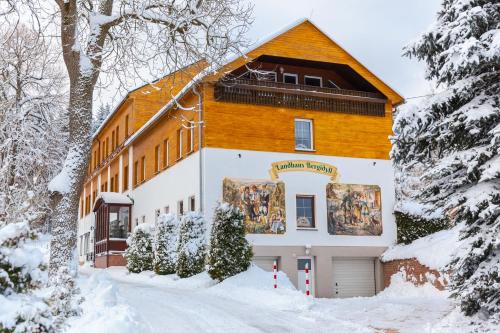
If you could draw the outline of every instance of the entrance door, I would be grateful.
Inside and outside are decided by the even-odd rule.
[[[371,296],[375,295],[375,262],[373,258],[333,258],[333,296],[337,298],[343,298],[361,296]]]
[[[309,284],[310,295],[314,296],[314,260],[310,257],[303,257],[297,259],[298,281],[298,288],[305,293],[306,289],[306,276],[305,269],[307,264],[309,271],[309,280],[310,286]]]

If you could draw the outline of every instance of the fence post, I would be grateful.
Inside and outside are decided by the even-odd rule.
[[[278,288],[277,287],[277,260],[274,260],[273,267],[273,273],[274,285],[274,289]]]

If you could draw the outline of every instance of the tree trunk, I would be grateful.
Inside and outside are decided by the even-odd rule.
[[[94,82],[90,77],[79,75],[72,83],[70,89],[70,97],[68,110],[69,118],[69,148],[62,172],[68,175],[68,183],[64,185],[65,191],[59,195],[53,196],[59,198],[53,213],[52,224],[52,235],[49,268],[49,275],[52,283],[56,280],[58,271],[67,268],[72,275],[76,277],[77,269],[77,261],[76,252],[78,209],[81,191],[86,174],[90,150],[90,128],[91,124]]]

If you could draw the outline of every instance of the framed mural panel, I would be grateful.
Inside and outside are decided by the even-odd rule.
[[[244,215],[246,232],[249,234],[284,234],[286,230],[285,201],[285,188],[284,183],[280,181],[224,178],[223,183],[223,201],[239,207]]]
[[[380,187],[376,185],[366,185],[329,183],[326,188],[327,206],[327,225],[328,233],[332,235],[377,236],[382,234],[381,195]]]

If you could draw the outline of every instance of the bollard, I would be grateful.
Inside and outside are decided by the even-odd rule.
[[[305,278],[306,296],[310,296],[310,288],[309,271],[309,267],[308,263],[306,263],[305,268]]]
[[[273,275],[274,283],[274,287],[276,290],[277,286],[277,262],[275,259],[273,265],[273,269],[274,277]]]

